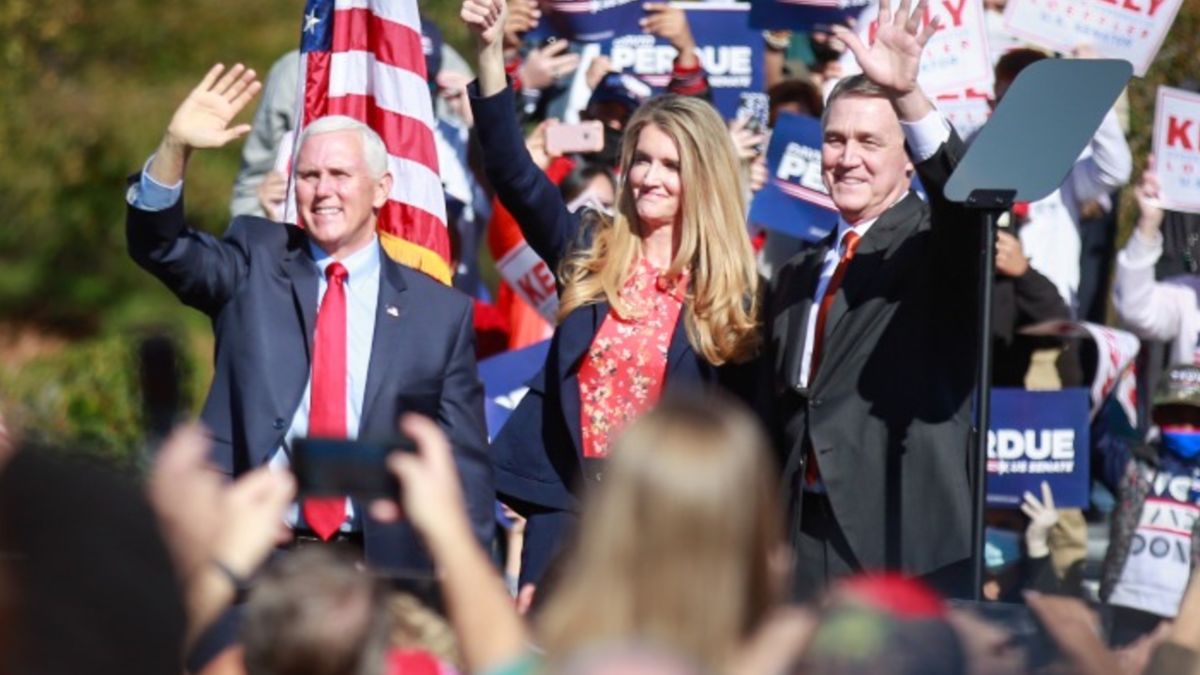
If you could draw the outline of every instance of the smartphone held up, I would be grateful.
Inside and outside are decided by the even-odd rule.
[[[553,155],[598,152],[604,148],[604,139],[603,126],[601,122],[593,120],[575,124],[557,124],[546,128],[546,147],[549,154]]]
[[[401,486],[387,465],[387,458],[393,452],[415,452],[417,446],[408,438],[398,438],[388,442],[372,442],[342,439],[304,438],[293,440],[291,466],[296,478],[299,497],[345,496],[364,501],[379,499],[396,500]]]

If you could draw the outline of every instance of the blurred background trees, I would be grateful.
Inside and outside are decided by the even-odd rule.
[[[185,347],[183,370],[191,406],[199,406],[210,376],[211,340],[206,318],[182,306],[126,256],[123,234],[124,185],[153,149],[174,105],[212,63],[242,61],[264,76],[276,57],[297,45],[303,0],[260,0],[244,3],[210,0],[179,3],[150,0],[6,0],[0,6],[0,156],[0,403],[11,421],[118,455],[137,445],[140,436],[134,352],[137,336],[154,326],[170,328]],[[1155,88],[1197,78],[1196,54],[1200,53],[1200,3],[1186,1],[1151,73],[1130,85],[1132,141],[1139,168],[1149,147]],[[192,225],[219,234],[227,224],[230,189],[238,164],[240,145],[199,155],[188,173],[188,216]],[[457,20],[457,0],[421,0],[423,12],[438,23],[450,43],[464,47],[467,39]],[[1127,231],[1132,214],[1126,207],[1121,228]]]
[[[128,175],[138,170],[157,143],[173,108],[212,63],[242,61],[265,77],[275,59],[297,45],[304,0],[260,0],[238,4],[222,0],[194,0],[184,3],[149,0],[5,0],[0,6],[0,146],[0,390],[0,406],[13,423],[83,444],[104,454],[121,455],[140,439],[135,352],[137,337],[151,327],[166,327],[181,340],[190,404],[198,408],[210,377],[211,339],[207,318],[183,306],[127,257],[124,240],[124,190]],[[198,155],[189,170],[187,194],[190,225],[219,234],[228,223],[230,189],[239,164],[240,143]],[[457,21],[457,1],[422,2],[422,9],[443,27],[446,39],[461,45],[465,36]]]

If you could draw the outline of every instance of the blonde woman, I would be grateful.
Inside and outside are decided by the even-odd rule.
[[[501,41],[505,0],[464,0],[461,17],[478,38],[479,79],[470,88],[487,174],[502,203],[513,215],[530,245],[555,272],[561,308],[545,367],[492,445],[499,493],[528,520],[521,576],[522,584],[537,580],[573,522],[583,484],[603,481],[609,436],[652,407],[665,391],[725,386],[747,395],[741,383],[758,348],[757,275],[744,223],[744,205],[738,161],[723,122],[712,106],[698,99],[665,94],[639,107],[623,130],[616,209],[611,218],[590,211],[581,217],[568,212],[556,188],[532,162],[515,119],[512,92],[506,82]]]
[[[402,512],[424,540],[438,568],[440,587],[468,672],[513,675],[577,672],[569,668],[592,656],[632,647],[678,656],[715,673],[783,672],[752,659],[754,649],[777,623],[780,596],[788,587],[776,472],[765,436],[751,413],[735,401],[717,396],[671,396],[616,437],[606,479],[587,494],[577,539],[561,569],[562,575],[530,629],[521,621],[488,554],[471,535],[460,486],[446,439],[435,423],[410,414],[401,426],[417,443],[417,453],[395,453],[389,463],[402,485],[401,502],[373,503],[372,515],[388,521]],[[774,640],[789,634],[802,649],[807,639],[801,632],[770,635]]]
[[[588,647],[636,640],[696,659],[720,672],[726,669],[787,588],[779,555],[785,553],[777,491],[777,475],[766,438],[756,420],[742,405],[719,397],[671,397],[618,436],[603,484],[589,494],[581,519],[577,544],[567,553],[558,582],[536,621],[538,642],[552,659],[568,656]]]

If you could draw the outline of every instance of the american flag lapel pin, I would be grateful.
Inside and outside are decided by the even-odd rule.
[[[389,316],[394,317],[399,317],[399,312],[397,307],[393,305],[388,305],[385,311]]]

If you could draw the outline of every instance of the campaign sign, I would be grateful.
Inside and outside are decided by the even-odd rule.
[[[1009,0],[1004,13],[1005,29],[1016,36],[1059,52],[1068,53],[1081,45],[1088,45],[1105,57],[1127,60],[1132,64],[1136,75],[1143,77],[1163,42],[1183,0]]]
[[[1089,472],[1089,434],[1088,391],[1082,387],[1056,391],[1028,391],[1020,389],[997,388],[992,390],[990,427],[987,452],[987,503],[990,507],[1019,508],[1026,490],[1041,498],[1040,483],[1045,480],[1051,487],[1056,507],[1086,507],[1088,502]]]
[[[1155,158],[1155,170],[1160,183],[1160,200],[1163,207],[1171,210],[1200,214],[1200,94],[1167,87],[1158,87],[1153,143],[1153,151]]]
[[[536,309],[543,318],[550,322],[555,322],[558,309],[558,299],[555,276],[549,267],[522,238],[498,259],[495,264],[502,277],[523,300]]]
[[[749,19],[751,27],[762,30],[785,30],[808,31],[814,28],[825,29],[836,24],[847,25],[850,19],[856,17],[873,0],[751,0],[751,7]]]
[[[934,104],[943,117],[951,123],[961,138],[970,139],[986,122],[990,116],[989,93],[973,87],[934,94]]]
[[[671,4],[685,10],[697,48],[698,56],[705,70],[713,95],[713,103],[725,118],[733,118],[739,106],[741,93],[763,91],[763,39],[760,32],[749,27],[747,21],[748,4],[719,2],[677,2]],[[636,75],[656,88],[665,88],[670,82],[676,51],[667,41],[642,33],[635,19],[624,33],[602,44],[602,52],[608,55],[614,69]]]
[[[930,0],[922,20],[925,26],[937,16],[941,27],[928,41],[922,54],[918,79],[922,88],[929,92],[943,92],[971,87],[982,90],[990,89],[994,77],[984,17],[982,0]],[[862,14],[859,26],[859,37],[867,44],[873,42],[878,26],[878,3],[874,4]],[[852,54],[848,49],[841,62],[848,73],[861,72]]]
[[[528,390],[526,383],[543,367],[549,347],[549,339],[527,347],[502,353],[480,361],[478,365],[479,376],[484,386],[486,422],[489,438],[494,438]]]
[[[836,226],[837,212],[822,181],[821,168],[821,126],[818,118],[782,112],[777,119],[767,152],[768,183],[754,196],[748,218],[749,223],[812,242],[822,239]]]
[[[555,35],[576,42],[597,42],[611,39],[616,36],[628,33],[637,29],[639,20],[643,17],[642,0],[541,0],[540,5],[545,21],[539,24],[539,29],[547,29]]]

